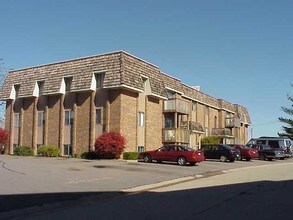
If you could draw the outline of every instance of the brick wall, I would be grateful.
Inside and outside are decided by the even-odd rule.
[[[82,93],[77,93],[76,98],[77,109],[76,116],[76,129],[77,127],[76,136],[76,146],[75,153],[79,154],[83,152],[88,151],[90,148],[90,123],[91,125],[90,119],[91,114],[90,110],[91,92],[86,92]]]
[[[60,110],[60,95],[55,95],[57,96],[49,96],[48,99],[48,117],[47,115],[48,121],[47,120],[48,126],[48,138],[47,143],[48,145],[59,146],[59,123],[65,123],[63,122],[65,121],[59,122],[59,120],[60,114],[59,116]]]
[[[23,99],[23,124],[21,125],[22,127],[22,141],[21,145],[33,147],[32,145],[33,127],[33,122],[34,104],[34,98],[29,98],[27,99]]]
[[[146,105],[146,149],[144,150],[151,150],[156,149],[161,146],[162,146],[162,138],[163,118],[162,110],[163,106],[163,101],[149,97],[148,97]]]

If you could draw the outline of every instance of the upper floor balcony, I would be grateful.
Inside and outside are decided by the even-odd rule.
[[[165,143],[189,143],[190,135],[190,131],[186,129],[180,128],[163,128],[163,140],[161,140]]]
[[[222,136],[226,137],[224,136],[228,137],[227,136],[231,137],[233,136],[232,134],[232,130],[231,130],[227,128],[212,128],[212,135],[218,136]]]
[[[226,117],[225,120],[225,127],[228,128],[239,128],[241,127],[241,123],[239,118],[233,117]]]
[[[204,130],[201,124],[197,122],[191,121],[189,121],[189,124],[187,121],[183,121],[180,123],[180,127],[183,127],[191,131],[200,133],[204,133]]]
[[[165,100],[164,103],[164,107],[163,111],[166,112],[175,112],[185,114],[189,114],[189,102],[181,99],[174,98],[174,99]]]

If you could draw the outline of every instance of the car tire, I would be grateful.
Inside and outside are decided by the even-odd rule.
[[[178,157],[177,161],[178,165],[182,166],[186,165],[186,158],[182,156]]]
[[[280,159],[280,160],[284,160],[286,158],[283,157],[281,158]]]
[[[222,162],[226,162],[227,161],[227,157],[224,155],[223,154],[220,158],[221,163]]]
[[[268,161],[272,161],[274,159],[272,158],[268,158]]]
[[[264,155],[260,155],[259,158],[261,160],[265,160],[265,156]]]
[[[143,158],[144,162],[148,163],[152,162],[152,158],[151,155],[147,154],[146,155],[145,154]]]

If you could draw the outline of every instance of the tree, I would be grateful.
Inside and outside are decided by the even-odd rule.
[[[3,126],[4,122],[5,111],[6,103],[5,101],[0,100],[0,127]],[[2,63],[3,59],[0,58],[0,88],[1,88],[4,82],[5,78],[4,68],[3,67],[4,63]]]
[[[282,133],[278,133],[279,136],[286,136],[290,138],[291,139],[293,139],[293,96],[290,96],[288,93],[287,98],[288,100],[292,102],[292,104],[290,108],[286,107],[281,107],[282,111],[289,115],[289,118],[279,117],[278,119],[280,122],[285,124],[286,125],[282,126],[284,132]],[[293,88],[293,84],[291,84],[292,89]]]
[[[221,138],[216,136],[206,136],[208,137],[203,137],[201,141],[202,144],[220,144],[221,142]]]

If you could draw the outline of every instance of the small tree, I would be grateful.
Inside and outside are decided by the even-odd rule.
[[[221,138],[216,136],[209,136],[202,138],[201,143],[204,144],[220,144],[221,142]]]
[[[284,132],[282,133],[278,133],[279,136],[286,136],[290,138],[291,139],[293,139],[293,105],[292,103],[291,108],[283,107],[281,107],[282,111],[283,111],[290,116],[291,116],[291,118],[287,118],[281,117],[278,118],[280,122],[284,123],[287,126],[282,126]],[[291,96],[287,95],[287,99],[293,103],[293,96]],[[291,87],[293,87],[293,84],[291,84]]]
[[[0,128],[0,152],[2,155],[5,151],[5,146],[7,143],[9,139],[9,132],[2,128]]]
[[[121,133],[113,132],[108,132],[110,133],[105,133],[96,139],[95,146],[95,151],[97,155],[98,158],[103,159],[112,159],[116,158],[116,159],[120,158],[121,155],[125,147],[126,141],[125,137],[120,134]]]

